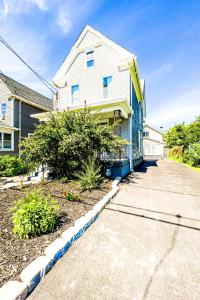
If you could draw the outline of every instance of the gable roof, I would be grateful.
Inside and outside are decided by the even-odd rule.
[[[150,125],[145,122],[144,127],[145,130],[145,126],[147,128],[149,128],[157,132],[162,135],[165,135],[163,134],[165,133],[160,130],[156,128],[151,125]]]
[[[54,84],[55,83],[59,83],[59,82],[63,77],[70,66],[76,57],[79,53],[80,52],[79,45],[86,35],[88,33],[86,32],[90,32],[100,39],[103,42],[115,50],[119,55],[119,60],[131,59],[135,59],[136,61],[136,57],[133,53],[122,47],[101,33],[90,26],[86,25],[78,37],[74,44],[69,53],[58,70],[53,79]],[[89,45],[87,46],[91,46],[93,45]]]
[[[5,85],[9,90],[12,96],[18,98],[20,98],[23,102],[27,102],[31,105],[38,107],[47,111],[52,110],[53,110],[53,101],[50,99],[37,92],[22,84],[5,75],[2,73],[0,73],[0,79]]]

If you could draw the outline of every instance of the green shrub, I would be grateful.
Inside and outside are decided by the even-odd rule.
[[[50,197],[43,196],[40,190],[35,189],[27,194],[26,196],[17,201],[15,205],[12,209],[13,214],[12,218],[13,228],[13,233],[18,235],[20,238],[24,238],[28,239],[32,236],[40,235],[46,233],[51,232],[54,230],[57,223],[60,208],[55,200]]]
[[[183,157],[183,162],[191,164],[191,166],[198,167],[200,167],[200,144],[194,144],[190,146],[190,149],[186,150],[185,151]]]
[[[0,176],[14,176],[26,173],[27,169],[26,170],[26,165],[23,161],[23,160],[15,156],[12,156],[7,155],[3,156],[0,156]]]
[[[101,180],[100,170],[100,166],[98,166],[94,159],[89,159],[89,161],[87,162],[83,162],[83,167],[82,171],[76,173],[76,176],[78,180],[78,186],[83,190],[87,190],[91,191],[91,190],[99,187]]]
[[[182,159],[183,155],[183,146],[176,146],[172,148],[171,148],[168,153],[168,156],[169,158]]]

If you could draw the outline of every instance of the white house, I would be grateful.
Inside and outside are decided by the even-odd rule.
[[[137,65],[137,59],[135,55],[117,44],[102,34],[98,31],[87,25],[84,28],[64,61],[58,70],[53,80],[54,85],[58,88],[58,93],[54,99],[54,113],[68,109],[78,111],[82,110],[86,107],[90,108],[91,113],[98,113],[103,123],[112,124],[114,120],[120,119],[121,123],[118,127],[118,134],[127,140],[129,144],[124,151],[123,157],[109,157],[105,155],[101,158],[107,162],[112,161],[114,175],[124,175],[130,171],[133,167],[142,161],[143,146],[142,145],[143,141],[142,137],[143,131],[143,117],[145,114],[145,87],[144,80],[140,81]],[[48,114],[44,113],[33,116],[43,121],[48,120]]]
[[[163,133],[159,130],[147,124],[144,125],[143,138],[143,151],[144,159],[159,159],[164,157],[164,150]]]

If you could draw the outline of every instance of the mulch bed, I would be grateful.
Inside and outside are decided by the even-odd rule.
[[[94,206],[111,188],[111,181],[105,179],[101,184],[100,188],[91,192],[88,191],[82,192],[77,188],[74,182],[62,183],[58,181],[54,181],[43,184],[39,184],[21,189],[15,188],[4,191],[0,191],[0,275],[0,286],[9,280],[19,279],[19,275],[24,268],[31,262],[40,255],[42,255],[45,248],[58,237],[69,227],[73,225],[76,220],[82,216]],[[56,229],[53,233],[42,235],[38,237],[33,237],[27,240],[23,239],[22,240],[12,233],[11,213],[10,210],[14,202],[20,198],[30,190],[37,187],[41,189],[44,194],[51,194],[58,202],[61,208],[60,218],[59,223]],[[63,193],[67,191],[71,191],[79,195],[80,200],[76,202],[68,201],[65,198]]]

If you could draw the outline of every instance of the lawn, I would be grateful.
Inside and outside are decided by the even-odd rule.
[[[1,191],[0,198],[0,229],[1,227],[0,236],[0,286],[9,280],[17,279],[21,271],[32,261],[38,256],[43,254],[44,249],[64,231],[69,227],[73,225],[76,220],[82,216],[94,206],[111,188],[111,180],[104,180],[99,188],[90,192],[89,191],[81,192],[77,187],[73,181],[66,183],[62,183],[58,181],[54,181],[43,184],[36,185],[41,189],[43,194],[52,195],[58,202],[61,208],[59,223],[56,229],[53,233],[42,235],[38,237],[33,237],[27,240],[22,240],[12,233],[11,213],[10,209],[15,201],[22,197],[26,193],[36,187],[24,187],[23,189],[17,188],[9,189],[5,191]],[[80,199],[75,202],[66,200],[64,194],[67,190],[77,194]]]

